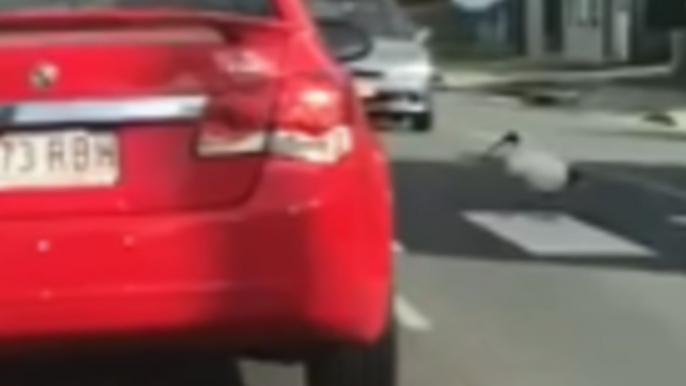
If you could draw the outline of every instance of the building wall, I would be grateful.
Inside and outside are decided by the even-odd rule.
[[[647,30],[645,16],[645,2],[661,0],[526,0],[526,52],[529,57],[536,59],[548,58],[552,56],[573,64],[598,65],[628,63],[654,63],[668,61],[671,51],[669,33]],[[562,3],[562,33],[563,43],[559,52],[552,52],[547,45],[546,38],[551,33],[545,29],[545,5],[547,1],[558,1]]]
[[[497,7],[481,12],[466,12],[450,2],[436,2],[429,5],[407,7],[409,14],[417,24],[430,26],[434,33],[430,43],[438,56],[471,57],[477,56],[496,57],[519,55],[523,53],[523,47],[524,28],[520,5],[524,0],[504,0]]]
[[[611,19],[608,5],[609,1],[601,0],[564,0],[564,23],[565,27],[564,38],[564,46],[562,57],[572,63],[598,65],[606,63],[610,57],[607,31]]]
[[[626,63],[631,62],[634,52],[633,39],[634,35],[633,32],[638,24],[633,6],[637,2],[630,0],[612,0],[610,3],[610,18],[607,31],[608,35],[608,48],[609,60],[620,63]]]

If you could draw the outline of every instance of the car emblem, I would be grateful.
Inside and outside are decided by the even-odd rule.
[[[30,82],[33,87],[37,89],[47,89],[53,86],[57,81],[59,77],[59,68],[52,64],[41,64],[34,69],[30,75]]]

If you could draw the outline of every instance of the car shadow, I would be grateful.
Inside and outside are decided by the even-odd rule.
[[[640,167],[624,164],[582,164],[577,166],[585,173],[580,184],[550,200],[542,199],[518,180],[508,177],[496,164],[473,163],[468,164],[426,161],[395,161],[393,167],[396,196],[397,228],[398,236],[414,258],[434,257],[512,262],[667,271],[686,271],[686,228],[669,221],[670,216],[680,213],[686,214],[686,198],[662,193],[637,183],[635,179],[641,176],[662,176],[671,181],[680,181],[686,188],[686,169],[658,167]],[[656,257],[614,256],[533,256],[515,245],[468,221],[464,214],[471,211],[564,213],[641,245],[655,252]]]
[[[198,352],[181,354],[167,351],[152,352],[130,351],[114,354],[105,354],[101,352],[93,352],[89,354],[76,354],[64,353],[60,351],[49,355],[44,354],[21,357],[5,358],[0,366],[0,378],[5,386],[78,386],[109,385],[181,386],[202,385],[243,386],[236,363],[217,356],[204,356]]]

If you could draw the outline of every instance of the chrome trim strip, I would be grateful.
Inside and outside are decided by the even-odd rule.
[[[225,139],[217,139],[215,142],[211,139],[205,139],[201,136],[198,145],[198,151],[200,156],[205,157],[214,157],[232,155],[253,154],[266,151],[269,139],[269,132],[256,132],[235,140]]]
[[[208,101],[207,96],[198,95],[194,96],[177,96],[143,97],[107,100],[36,101],[23,102],[0,106],[0,123],[13,126],[48,125],[61,124],[90,123],[96,124],[117,123],[131,121],[144,122],[164,120],[186,120],[199,118],[203,113]]]

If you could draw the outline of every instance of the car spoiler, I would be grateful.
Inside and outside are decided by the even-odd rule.
[[[288,24],[282,20],[233,14],[229,13],[173,10],[91,10],[75,12],[66,11],[6,11],[0,12],[0,32],[23,31],[35,32],[46,31],[52,31],[97,30],[109,28],[129,28],[144,27],[148,28],[163,27],[180,27],[199,26],[210,27],[220,32],[227,41],[232,41],[236,36],[234,27],[242,25],[251,28],[278,29],[288,28]]]

